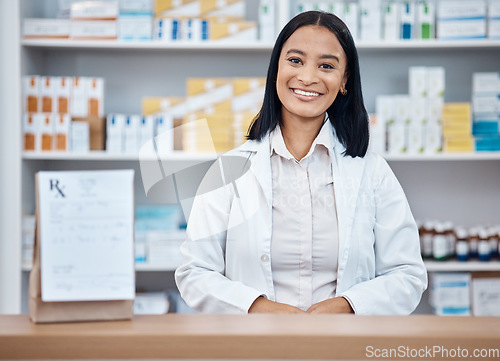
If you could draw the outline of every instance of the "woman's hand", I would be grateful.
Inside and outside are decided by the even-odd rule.
[[[341,297],[335,297],[315,304],[310,307],[307,311],[309,313],[354,313],[354,312],[349,303],[345,298]]]
[[[267,298],[263,297],[258,297],[253,303],[249,309],[247,313],[280,313],[284,314],[301,313],[306,313],[306,312],[296,307],[289,305],[268,300]]]

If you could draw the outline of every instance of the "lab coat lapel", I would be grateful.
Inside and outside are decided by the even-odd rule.
[[[353,158],[349,156],[344,157],[342,154],[346,149],[335,138],[334,154],[332,167],[334,180],[334,190],[337,209],[339,240],[339,255],[337,292],[341,290],[342,282],[341,282],[346,266],[351,244],[352,229],[361,182],[364,170],[365,160],[359,157]]]

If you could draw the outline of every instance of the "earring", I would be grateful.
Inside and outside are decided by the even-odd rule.
[[[345,95],[343,96],[347,95],[347,90],[344,88],[343,87],[340,91],[342,95]]]

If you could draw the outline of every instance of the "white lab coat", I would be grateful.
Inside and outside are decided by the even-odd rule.
[[[333,154],[332,163],[338,222],[339,244],[338,274],[336,296],[344,296],[349,300],[356,314],[409,314],[416,308],[427,285],[427,273],[420,254],[418,231],[402,188],[386,162],[383,158],[369,151],[364,158],[341,155],[346,150],[332,133]],[[250,169],[236,180],[196,197],[190,214],[186,241],[182,244],[183,264],[175,271],[175,279],[182,296],[189,306],[201,312],[218,313],[246,313],[253,302],[260,294],[275,301],[270,257],[272,229],[272,178],[270,156],[269,135],[260,142],[248,141],[225,156],[239,156],[250,162]],[[212,179],[220,177],[229,171],[219,160],[207,174],[202,185]]]

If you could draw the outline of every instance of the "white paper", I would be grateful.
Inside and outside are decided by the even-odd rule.
[[[43,301],[86,301],[134,299],[135,288],[133,236],[134,209],[133,184],[134,170],[113,170],[111,171],[84,171],[38,172],[38,181],[41,239],[41,280]]]
[[[478,316],[500,316],[500,278],[478,278],[472,280],[473,298],[473,315]]]

